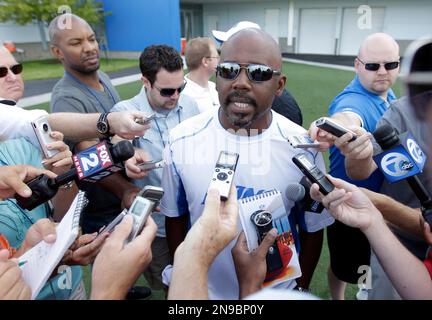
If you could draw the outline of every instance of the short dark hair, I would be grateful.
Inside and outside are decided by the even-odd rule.
[[[181,57],[179,53],[173,48],[169,46],[165,45],[153,45],[144,49],[140,56],[139,63],[140,61],[140,69],[143,76],[147,78],[152,85],[153,85],[156,79],[156,75],[162,68],[168,71],[168,72],[172,72],[183,69],[183,62]]]

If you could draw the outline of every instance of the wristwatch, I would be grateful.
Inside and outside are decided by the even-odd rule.
[[[107,113],[102,113],[99,118],[96,125],[97,129],[98,132],[103,135],[108,136],[112,136],[112,134],[110,134],[110,128],[107,117],[110,112],[105,112]]]

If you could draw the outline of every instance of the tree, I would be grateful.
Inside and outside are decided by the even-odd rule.
[[[90,24],[97,24],[101,22],[104,16],[102,5],[102,3],[91,0],[11,0],[0,0],[0,22],[4,22],[11,21],[19,25],[25,25],[31,23],[37,24],[39,28],[42,44],[44,50],[48,49],[47,41],[45,32],[45,28],[57,15],[65,13],[73,13],[84,19]]]

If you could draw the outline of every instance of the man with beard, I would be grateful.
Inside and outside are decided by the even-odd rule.
[[[101,113],[98,123],[98,131],[108,138],[110,134],[110,128],[108,120],[108,114],[112,107],[120,100],[119,96],[107,75],[99,70],[99,48],[95,33],[87,22],[78,16],[71,14],[64,14],[55,18],[49,25],[49,32],[51,43],[51,52],[62,64],[65,70],[64,75],[53,88],[50,106],[52,112]],[[79,188],[87,192],[89,203],[83,212],[82,225],[84,233],[90,233],[98,231],[122,211],[122,206],[126,207],[130,206],[136,194],[140,189],[128,181],[120,174],[113,174],[96,185],[89,183],[80,183]],[[99,142],[92,140],[69,144],[74,154]],[[142,295],[148,295],[148,291]],[[65,24],[64,21],[70,22]]]
[[[288,184],[299,182],[303,176],[292,161],[292,157],[305,150],[291,148],[286,135],[306,134],[306,130],[270,109],[275,95],[281,95],[287,78],[281,74],[282,60],[278,45],[267,32],[254,28],[249,28],[237,32],[224,43],[221,49],[221,59],[217,69],[216,84],[221,106],[218,110],[211,110],[184,121],[170,131],[170,136],[165,155],[167,165],[163,170],[162,186],[166,192],[161,203],[161,211],[166,217],[166,230],[168,243],[172,255],[187,233],[188,222],[193,225],[202,214],[208,189],[220,151],[234,152],[239,154],[239,159],[233,182],[236,186],[239,199],[276,189],[282,191],[285,208],[290,217],[291,226],[299,221],[291,221],[295,214],[290,210],[295,204],[284,194]],[[240,293],[231,251],[235,242],[231,242],[217,257],[209,268],[209,299],[238,299]],[[320,214],[302,214],[304,220],[301,226],[310,232],[316,232],[332,223],[333,220],[326,211]],[[320,253],[315,251],[311,254],[308,248],[302,247],[300,256],[310,255],[308,263],[301,263],[303,278],[310,280]],[[307,149],[307,156],[324,171],[325,167],[321,154]],[[290,281],[286,286],[293,289],[296,285],[296,281]],[[297,247],[299,243],[296,234],[296,230],[292,227]],[[309,283],[304,281],[306,288]]]
[[[387,110],[391,102],[396,99],[391,87],[395,82],[399,73],[399,46],[391,36],[383,33],[376,33],[367,37],[360,46],[358,55],[354,62],[356,75],[354,79],[333,101],[329,108],[329,115],[333,120],[354,131],[363,139],[375,130],[378,121]],[[356,284],[363,275],[359,269],[370,265],[370,247],[366,238],[360,230],[347,226],[337,221],[328,228],[328,241],[330,256],[330,266],[328,270],[328,278],[332,299],[344,299],[346,282]],[[382,174],[377,170],[367,179],[354,181],[346,174],[345,152],[342,152],[344,145],[340,145],[330,148],[330,174],[336,177],[373,191],[378,192],[383,180]],[[329,138],[324,132],[320,131],[312,124],[310,130],[311,138],[326,139]]]

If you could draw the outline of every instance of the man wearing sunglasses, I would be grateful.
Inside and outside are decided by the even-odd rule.
[[[174,48],[166,45],[153,45],[144,49],[139,60],[139,64],[142,75],[141,79],[143,85],[140,93],[131,99],[119,102],[113,107],[112,111],[141,111],[155,116],[150,121],[150,128],[144,136],[140,136],[133,140],[133,144],[137,148],[136,154],[144,150],[153,162],[161,160],[163,151],[168,142],[169,131],[183,121],[199,113],[198,106],[194,99],[186,95],[180,94],[185,86],[182,57]],[[153,289],[160,290],[164,288],[162,281],[162,272],[165,267],[172,262],[166,239],[165,224],[165,217],[158,213],[154,213],[153,218],[158,227],[157,235],[152,244],[152,261],[144,273],[145,277]],[[162,178],[162,170],[143,171],[133,163],[128,166],[128,176],[135,179],[134,184],[141,188],[147,185],[160,186]]]
[[[297,103],[295,99],[285,87],[283,91],[280,96],[275,96],[272,105],[272,109],[297,124],[301,126],[303,125],[303,119],[301,110]],[[251,28],[262,29],[259,25],[253,22],[247,21],[240,21],[227,31],[226,32],[215,30],[212,31],[213,36],[216,41],[221,44],[225,41],[229,39],[235,33],[246,28]]]
[[[389,227],[402,244],[414,255],[422,261],[425,257],[429,246],[422,238],[422,231],[419,224],[420,201],[405,180],[389,184],[385,179],[380,188],[379,194],[374,192],[367,193],[374,204],[381,212],[386,220],[391,223]],[[410,104],[425,103],[424,99],[411,101],[408,96],[394,101],[378,122],[376,127],[377,129],[383,125],[390,125],[399,133],[410,132],[428,159],[430,154],[430,140],[428,139],[430,124],[424,120],[425,112],[418,118],[415,111]],[[357,141],[355,147],[351,146],[345,151],[347,175],[357,180],[367,179],[377,168],[372,156],[382,151],[378,144],[372,140]],[[372,287],[368,292],[368,300],[387,299],[401,299],[373,253],[371,257]],[[411,52],[407,49],[404,62],[409,67],[404,70],[405,75],[413,69],[422,70],[431,56],[427,50],[418,50],[422,58],[417,65],[412,65]],[[432,190],[432,183],[430,167],[425,165],[424,171],[416,175],[427,190]],[[413,213],[400,206],[399,202],[419,211]],[[424,84],[427,77],[421,77],[419,89],[424,89],[428,86]],[[413,90],[408,90],[407,94],[411,95]],[[360,154],[355,150],[365,150]],[[414,89],[414,95],[419,92]],[[418,40],[417,44],[422,42]],[[409,77],[405,76],[404,80]]]
[[[367,37],[361,45],[357,57],[354,62],[356,75],[354,79],[339,95],[335,97],[329,108],[329,115],[332,119],[355,132],[358,140],[342,143],[334,137],[319,130],[312,124],[310,128],[311,137],[323,141],[323,145],[329,146],[335,142],[335,146],[330,148],[330,174],[361,187],[377,192],[383,181],[383,175],[377,170],[367,179],[353,181],[346,173],[345,148],[352,148],[364,139],[370,138],[370,132],[374,131],[378,121],[387,110],[391,102],[396,99],[391,87],[395,82],[399,73],[399,46],[391,36],[383,33],[376,33]],[[357,229],[349,227],[337,221],[328,228],[328,241],[330,253],[330,266],[328,270],[328,277],[331,294],[333,299],[343,299],[347,281],[356,285],[363,274],[358,272],[360,267],[370,265],[370,246],[365,236]],[[362,150],[364,154],[368,150]]]
[[[208,111],[185,121],[170,131],[169,143],[164,154],[167,165],[164,167],[162,183],[165,193],[161,203],[161,211],[166,217],[167,240],[172,254],[183,240],[190,224],[194,224],[202,214],[208,189],[221,151],[234,152],[240,154],[233,182],[237,187],[238,199],[260,194],[266,191],[277,189],[282,191],[287,213],[290,213],[291,229],[296,230],[294,226],[297,222],[310,234],[321,231],[334,220],[324,211],[320,214],[307,215],[304,211],[296,213],[294,203],[287,198],[285,191],[289,183],[298,183],[303,175],[292,162],[292,157],[300,151],[289,146],[286,135],[306,134],[305,130],[271,109],[275,95],[280,95],[285,87],[286,77],[281,73],[282,61],[279,46],[270,35],[256,28],[248,28],[235,33],[222,45],[220,63],[217,68],[216,85],[221,106],[218,110]],[[239,299],[239,287],[231,251],[236,241],[232,241],[217,257],[210,267],[208,280],[209,299]],[[299,285],[307,289],[321,250],[315,251],[306,246],[301,249],[300,258],[303,275],[299,280]],[[309,155],[321,170],[325,170],[322,155],[312,150]],[[296,287],[296,280],[285,282],[288,288]],[[297,246],[300,240],[294,235]]]

